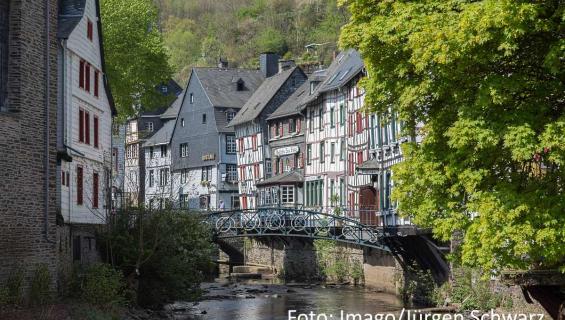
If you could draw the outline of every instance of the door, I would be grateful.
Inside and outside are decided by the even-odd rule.
[[[377,217],[378,201],[377,193],[375,188],[371,187],[363,187],[360,191],[360,197],[359,201],[360,215],[359,213],[361,223],[368,225],[379,225],[379,218]]]

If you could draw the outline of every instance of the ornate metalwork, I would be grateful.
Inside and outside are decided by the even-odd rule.
[[[258,209],[223,211],[211,213],[208,218],[217,238],[248,237],[282,236],[291,237],[303,237],[315,239],[327,239],[381,249],[382,250],[390,251],[384,241],[386,237],[393,236],[382,227],[367,226],[354,219],[342,216],[338,216],[320,212],[288,208],[258,208]]]

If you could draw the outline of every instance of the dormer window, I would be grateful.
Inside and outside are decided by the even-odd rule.
[[[244,85],[244,81],[240,78],[236,83],[236,90],[239,91],[244,91],[245,87]]]
[[[228,123],[232,121],[234,118],[236,113],[232,111],[228,111],[227,114],[227,121]]]

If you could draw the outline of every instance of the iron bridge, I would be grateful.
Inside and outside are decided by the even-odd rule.
[[[348,243],[390,251],[390,248],[386,245],[388,237],[405,236],[412,227],[406,228],[395,226],[372,226],[363,224],[356,220],[348,217],[320,212],[289,208],[259,208],[255,209],[223,211],[214,212],[208,215],[208,221],[212,226],[214,234],[217,239],[238,237],[265,237],[272,236],[299,237],[315,239],[325,239]]]

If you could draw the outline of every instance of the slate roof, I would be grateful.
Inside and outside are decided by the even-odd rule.
[[[218,132],[225,133],[232,133],[235,131],[233,127],[228,127],[227,113],[228,111],[237,112],[238,110],[239,109],[229,108],[214,108],[215,119]]]
[[[308,79],[282,104],[266,119],[268,120],[275,119],[297,114],[301,113],[300,112],[300,106],[302,105],[302,101],[309,96],[310,81]]]
[[[83,16],[86,2],[86,0],[59,0],[59,8],[58,27],[57,34],[58,38],[67,39],[78,23],[79,23]]]
[[[372,159],[367,161],[362,163],[362,164],[357,166],[357,169],[360,170],[378,170],[382,168],[382,163],[376,159]]]
[[[304,176],[301,170],[291,170],[293,171],[286,172],[282,174],[274,176],[263,181],[257,182],[255,186],[263,186],[281,184],[286,183],[295,184],[304,182]]]
[[[213,106],[218,107],[222,107],[241,108],[263,82],[264,77],[259,70],[228,68],[209,68],[197,67],[192,69],[200,81]],[[238,92],[236,84],[239,79],[244,80],[244,90]]]
[[[305,104],[314,100],[322,93],[342,87],[361,71],[364,67],[364,63],[358,51],[352,49],[348,49],[337,56],[332,63],[326,70],[326,73],[324,81],[318,85],[316,89],[304,102]]]
[[[143,147],[155,146],[157,145],[168,144],[170,141],[173,131],[175,123],[176,122],[172,120],[164,123],[164,125],[148,139],[146,141],[143,145]]]
[[[166,110],[161,114],[160,118],[164,120],[169,119],[175,119],[178,115],[180,108],[181,107],[184,95],[184,91],[179,95],[178,95],[167,110]]]
[[[241,110],[237,113],[235,118],[227,125],[231,127],[251,121],[258,117],[265,107],[271,100],[290,76],[295,70],[300,70],[297,66],[278,73],[266,79],[245,104]]]

